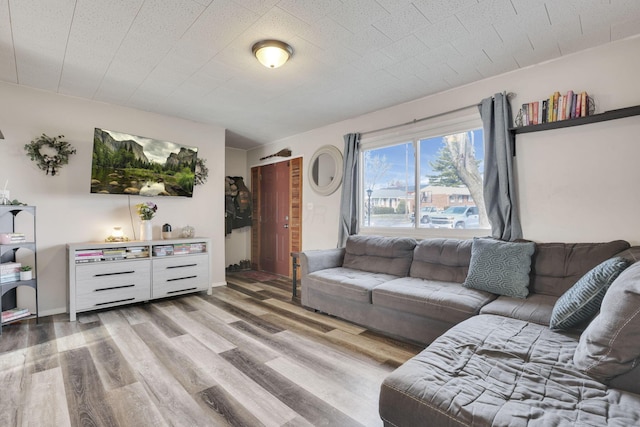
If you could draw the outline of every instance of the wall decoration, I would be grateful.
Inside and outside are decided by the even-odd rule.
[[[116,195],[125,194],[152,197],[192,197],[195,183],[195,173],[198,149],[173,142],[94,127],[90,190],[92,194]]]
[[[251,226],[252,217],[251,194],[249,190],[244,183],[243,177],[239,176],[232,177],[228,175],[225,179],[225,235],[230,234],[234,229]]]
[[[31,160],[36,162],[39,169],[43,170],[49,175],[55,176],[58,170],[64,165],[68,164],[69,156],[76,153],[76,149],[71,146],[68,142],[62,140],[65,135],[60,135],[56,137],[50,137],[43,133],[41,136],[33,140],[29,144],[25,144],[24,148]],[[56,153],[51,155],[41,152],[42,147],[47,147]]]
[[[195,180],[195,185],[199,185],[203,184],[207,181],[208,175],[208,169],[205,164],[206,160],[200,157],[196,159]]]
[[[274,157],[289,157],[292,155],[292,151],[289,149],[283,149],[278,152],[274,154],[273,154],[260,158],[261,161],[267,159]]]

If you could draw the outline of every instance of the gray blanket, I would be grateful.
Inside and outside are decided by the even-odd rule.
[[[640,426],[640,395],[612,389],[577,370],[573,363],[573,356],[578,340],[578,336],[554,332],[545,326],[493,315],[479,315],[462,322],[437,339],[425,350],[400,367],[385,380],[381,388],[380,403],[380,414],[386,425],[401,426],[556,426],[560,425],[591,426]]]

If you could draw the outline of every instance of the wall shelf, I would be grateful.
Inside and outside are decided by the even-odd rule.
[[[612,110],[605,112],[588,116],[571,119],[562,120],[553,122],[518,127],[514,127],[509,129],[514,135],[518,134],[534,132],[581,125],[623,118],[633,116],[640,115],[640,104],[639,106],[635,106]]]
[[[516,154],[515,136],[519,134],[543,131],[562,128],[582,125],[612,120],[640,115],[640,105],[611,110],[601,113],[583,117],[533,125],[517,127],[513,127],[509,129],[512,136],[512,151],[514,158]]]

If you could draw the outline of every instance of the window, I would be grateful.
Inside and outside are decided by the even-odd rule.
[[[479,119],[467,120],[457,120],[435,129],[412,130],[404,133],[413,133],[410,137],[397,135],[362,141],[361,219],[360,223],[362,231],[389,228],[397,229],[414,230],[411,234],[428,234],[430,229],[489,229],[483,194],[483,166],[484,148],[483,133]]]

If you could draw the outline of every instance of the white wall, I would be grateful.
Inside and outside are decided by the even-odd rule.
[[[637,220],[640,209],[640,192],[637,188],[640,172],[637,163],[640,158],[640,116],[601,123],[523,135],[517,137],[516,171],[524,237],[538,241],[559,241],[570,242],[603,241],[621,238],[640,245],[640,229]],[[275,142],[270,145],[249,151],[247,157],[248,167],[260,164],[259,158],[289,147],[295,156],[303,156],[305,170],[313,153],[322,145],[331,144],[343,150],[343,135],[352,132],[366,132],[453,110],[478,103],[485,98],[503,90],[518,95],[511,101],[515,112],[520,104],[545,98],[555,91],[585,90],[595,98],[598,112],[640,104],[640,93],[637,72],[640,68],[640,37],[635,37],[523,69],[321,128]],[[304,207],[302,245],[304,250],[335,247],[337,241],[339,196],[340,190],[328,197],[318,196],[310,190],[306,171],[302,197]],[[435,120],[445,120],[446,116]]]
[[[241,260],[250,259],[251,227],[244,227],[232,230],[232,233],[225,236],[225,265],[240,263]],[[250,190],[251,187],[250,174],[247,167],[247,151],[233,148],[226,148],[225,153],[225,176],[242,176],[245,184]]]
[[[64,96],[9,84],[0,84],[0,127],[6,139],[0,141],[0,187],[8,180],[11,197],[37,207],[37,231],[39,302],[41,315],[66,312],[66,243],[104,241],[114,226],[122,226],[128,237],[133,237],[133,227],[139,236],[138,223],[133,205],[145,200],[153,200],[159,208],[154,221],[154,238],[160,238],[160,226],[169,222],[175,231],[188,224],[194,227],[197,235],[211,237],[213,254],[212,281],[214,285],[225,283],[223,254],[224,250],[224,168],[221,163],[224,153],[224,129],[171,117]],[[208,182],[194,188],[194,198],[145,198],[136,196],[90,194],[90,179],[94,127],[99,127],[198,147],[200,156],[206,159],[209,170]],[[26,156],[23,146],[42,133],[52,136],[61,135],[76,148],[77,152],[55,177],[47,176]]]

